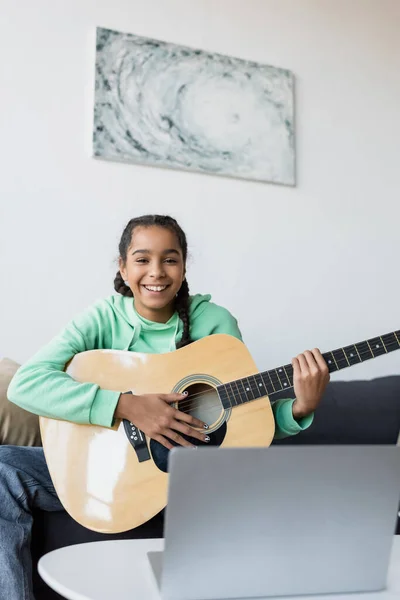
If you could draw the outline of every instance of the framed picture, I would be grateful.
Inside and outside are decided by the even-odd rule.
[[[93,142],[93,156],[103,159],[127,161],[133,163],[173,168],[289,185],[295,185],[294,104],[294,76],[288,70],[228,56],[97,27],[96,70]]]

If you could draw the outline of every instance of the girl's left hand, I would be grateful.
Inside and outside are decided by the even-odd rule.
[[[293,417],[298,420],[310,414],[316,409],[320,402],[326,387],[330,379],[328,367],[319,349],[314,349],[300,354],[292,360],[294,388],[296,399],[292,407]]]

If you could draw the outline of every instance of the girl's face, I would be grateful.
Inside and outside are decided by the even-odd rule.
[[[157,226],[143,227],[139,226],[134,229],[125,264],[120,257],[119,265],[121,274],[133,292],[136,310],[143,317],[156,322],[167,322],[174,312],[175,308],[175,298],[185,277],[185,266],[181,249],[175,234],[167,228]]]

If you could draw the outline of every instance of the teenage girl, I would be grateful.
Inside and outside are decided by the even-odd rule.
[[[109,427],[116,418],[129,420],[150,437],[170,449],[173,445],[194,446],[196,440],[208,443],[207,424],[171,406],[184,398],[184,394],[150,393],[138,396],[105,390],[94,384],[77,382],[64,372],[65,365],[75,354],[94,349],[111,349],[150,353],[163,353],[185,346],[198,339],[217,333],[224,333],[242,339],[236,320],[226,309],[211,302],[209,295],[190,295],[186,275],[187,241],[184,233],[176,221],[169,216],[149,215],[130,220],[123,232],[119,246],[119,269],[113,282],[117,294],[96,303],[77,317],[55,338],[20,368],[11,382],[8,392],[9,399],[28,411],[48,417]],[[52,511],[63,509],[53,486],[41,448],[0,446],[0,600],[33,600],[30,546],[33,508]],[[293,435],[309,427],[329,379],[327,366],[319,350],[315,349],[298,355],[293,361],[295,399],[280,400],[272,405],[276,426],[275,438]],[[162,536],[162,518],[156,518],[133,531],[137,537]]]

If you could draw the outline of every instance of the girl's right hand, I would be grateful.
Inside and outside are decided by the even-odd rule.
[[[179,445],[190,447],[196,447],[180,435],[178,432],[205,442],[209,442],[209,436],[194,428],[205,429],[209,428],[205,423],[175,408],[171,404],[186,399],[186,394],[147,394],[143,395],[121,394],[115,412],[115,417],[121,419],[127,419],[148,436],[171,450],[174,446],[170,440]]]

